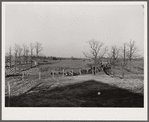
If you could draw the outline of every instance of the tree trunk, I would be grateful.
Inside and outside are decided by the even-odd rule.
[[[122,72],[122,78],[124,78],[124,66],[122,64],[122,70],[121,68]]]
[[[21,56],[19,56],[19,64],[21,64]]]
[[[15,54],[15,71],[16,73],[16,69],[17,61],[17,56]]]
[[[11,67],[11,54],[10,56],[10,69]]]
[[[113,66],[113,76],[115,76],[115,63]]]
[[[129,65],[129,69],[131,72],[131,61],[130,59]]]
[[[25,64],[26,60],[25,62],[26,58],[25,56],[22,56],[24,66]]]
[[[31,58],[31,69],[32,67],[32,56]]]
[[[96,74],[96,66],[93,67],[94,75]]]

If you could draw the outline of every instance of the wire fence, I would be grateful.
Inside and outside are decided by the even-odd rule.
[[[50,76],[54,77],[61,76],[65,77],[63,76],[74,76],[79,75],[90,74],[94,74],[92,73],[97,72],[100,70],[98,69],[87,68],[83,69],[72,69],[52,68],[46,67],[48,68],[41,68],[43,67],[39,68],[38,67],[27,69],[20,69],[16,67],[12,67],[14,68],[8,68],[10,69],[6,68],[5,71],[5,77],[18,76],[22,76],[22,80],[25,78],[23,77],[30,76],[39,76],[39,80],[40,79],[45,76],[47,77],[47,76],[51,77]]]

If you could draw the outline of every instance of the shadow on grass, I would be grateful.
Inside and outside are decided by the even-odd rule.
[[[115,87],[111,86],[108,84],[103,83],[92,80],[88,81],[86,81],[82,83],[79,83],[63,87],[59,87],[55,89],[51,90],[35,92],[33,92],[29,94],[24,94],[19,96],[11,97],[10,102],[10,107],[143,107],[144,99],[143,95],[135,93],[130,92],[130,91]],[[8,104],[8,97],[5,97],[5,105],[7,108]],[[100,96],[99,94],[100,91]]]

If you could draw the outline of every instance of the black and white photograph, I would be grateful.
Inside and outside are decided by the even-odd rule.
[[[2,72],[2,107],[3,111],[2,116],[5,120],[13,119],[29,119],[34,120],[38,119],[65,120],[101,120],[109,119],[120,120],[147,120],[147,2],[83,2],[2,2],[2,55],[3,59]],[[40,117],[40,113],[45,115],[41,116]]]

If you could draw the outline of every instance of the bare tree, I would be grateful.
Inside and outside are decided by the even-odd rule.
[[[124,73],[124,68],[125,68],[127,64],[126,51],[127,53],[126,47],[126,43],[124,43],[122,48],[121,49],[122,55],[121,56],[122,60],[121,64],[122,72],[122,77],[123,79],[125,74]]]
[[[135,41],[131,41],[128,43],[128,47],[127,56],[129,60],[129,69],[131,72],[132,59],[136,57],[138,55],[137,52],[138,54],[138,49],[136,45],[136,42]]]
[[[24,65],[26,61],[27,62],[28,61],[28,57],[29,49],[27,46],[28,45],[23,44],[23,53],[24,63]]]
[[[94,40],[93,38],[92,40],[91,40],[88,42],[90,46],[90,52],[88,53],[83,52],[83,53],[86,57],[94,60],[94,64],[96,68],[97,65],[101,60],[104,56],[107,51],[107,47],[103,48],[104,44],[102,42]]]
[[[15,43],[14,49],[15,61],[15,68],[18,60],[18,47],[20,47],[16,44]]]
[[[10,68],[11,68],[12,64],[11,66],[12,58],[12,50],[10,45],[9,50],[9,56]]]
[[[26,56],[26,62],[28,62],[29,58],[29,48],[27,46],[25,54]]]
[[[30,53],[31,65],[32,68],[32,63],[33,59],[32,61],[33,54],[33,51],[35,47],[36,46],[32,43],[30,43]]]
[[[105,46],[100,52],[98,58],[98,64],[101,64],[102,63],[102,59],[103,59],[108,50],[107,46],[106,48]]]
[[[25,65],[26,57],[26,46],[27,45],[23,44],[23,57],[24,63]]]
[[[19,44],[18,46],[18,50],[19,60],[19,64],[21,64],[21,60],[22,50],[23,50]]]
[[[10,52],[6,53],[6,58],[7,56],[6,62],[9,62],[9,66],[11,69],[12,64],[11,66],[12,60],[12,50],[10,45],[9,50],[9,51]]]
[[[111,52],[107,55],[109,55],[109,59],[111,60],[109,60],[111,65],[113,68],[113,74],[115,77],[115,66],[118,60],[119,54],[119,48],[116,46],[112,46]]]
[[[41,43],[37,42],[35,44],[36,54],[37,58],[39,53],[39,52],[43,50],[42,45]]]

